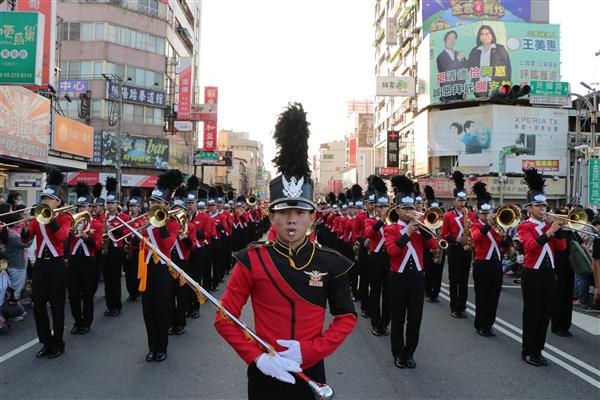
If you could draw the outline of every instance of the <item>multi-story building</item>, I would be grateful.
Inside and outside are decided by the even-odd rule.
[[[457,168],[470,177],[467,187],[477,179],[483,180],[494,197],[516,202],[523,199],[521,178],[509,176],[520,173],[523,167],[534,165],[553,177],[548,189],[549,198],[564,198],[568,172],[567,147],[567,112],[555,107],[531,107],[529,101],[515,94],[502,100],[495,90],[507,84],[521,86],[537,81],[560,81],[559,26],[548,24],[549,0],[513,3],[493,0],[377,0],[375,4],[374,70],[376,77],[390,77],[401,95],[377,95],[375,103],[375,136],[374,165],[387,168],[386,173],[406,173],[420,178],[421,186],[431,184],[440,198],[452,197],[450,175]],[[517,157],[507,158],[505,153],[514,150],[520,153]],[[388,83],[380,83],[381,88],[389,89]]]
[[[345,139],[346,147],[346,162],[343,181],[344,188],[356,183],[366,187],[366,181],[367,177],[375,172],[373,152],[374,137],[373,132],[373,102],[370,100],[354,100],[348,102],[348,114]]]
[[[191,166],[192,149],[197,148],[196,124],[182,132],[175,132],[173,122],[178,103],[178,66],[182,58],[190,59],[193,67],[190,102],[199,103],[198,67],[199,60],[201,1],[181,0],[164,1],[160,0],[62,0],[57,4],[59,17],[57,63],[60,69],[58,90],[71,95],[71,102],[61,100],[60,104],[66,115],[86,122],[94,128],[97,143],[89,172],[98,174],[115,173],[116,133],[121,125],[123,186],[137,186],[141,180],[152,188],[154,179],[127,179],[128,176],[154,176],[168,168],[179,168],[186,174],[194,173]],[[124,103],[122,117],[119,122],[119,101]]]
[[[317,163],[317,169],[315,172],[315,180],[316,194],[325,194],[332,191],[339,192],[342,188],[342,171],[344,170],[346,157],[346,146],[344,141],[331,141],[333,142],[324,143],[320,145]]]

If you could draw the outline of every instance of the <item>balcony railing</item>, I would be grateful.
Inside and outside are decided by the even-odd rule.
[[[158,0],[61,0],[61,2],[68,3],[98,3],[114,5],[139,13],[152,17],[158,18],[163,20],[167,20],[167,6]]]

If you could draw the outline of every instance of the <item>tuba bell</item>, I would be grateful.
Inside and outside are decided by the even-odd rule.
[[[87,211],[83,211],[78,213],[72,214],[72,219],[73,219],[70,231],[72,235],[83,234],[81,233],[86,233],[90,230],[92,218],[91,214]]]
[[[392,206],[391,208],[390,206],[386,212],[385,218],[385,222],[387,225],[391,225],[395,223],[399,220],[399,216],[397,212],[397,206]]]
[[[251,194],[246,198],[246,202],[250,207],[254,207],[257,204],[258,200],[256,196]]]
[[[518,209],[513,205],[508,205],[499,208],[496,213],[495,218],[496,222],[498,226],[505,230],[516,227],[519,223],[520,213]]]

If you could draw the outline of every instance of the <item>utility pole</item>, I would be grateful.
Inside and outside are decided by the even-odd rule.
[[[123,82],[122,78],[115,74],[106,75],[103,72],[102,77],[106,80],[109,87],[107,91],[109,94],[109,100],[117,101],[118,107],[118,117],[116,123],[117,132],[116,133],[116,158],[115,162],[117,186],[117,192],[121,193],[122,163],[122,131],[123,109]],[[116,100],[110,93],[110,84],[113,80],[117,83],[118,93]]]

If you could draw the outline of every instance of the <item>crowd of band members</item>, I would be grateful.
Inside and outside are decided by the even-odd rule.
[[[408,238],[418,257],[406,256],[406,244],[400,240],[415,217],[410,211],[404,220],[390,225],[387,210],[395,205],[385,192],[367,192],[365,197],[349,191],[320,202],[316,214],[316,237],[320,244],[334,248],[355,263],[349,275],[353,300],[360,302],[362,317],[370,318],[373,336],[387,336],[392,322],[392,351],[398,367],[415,368],[414,353],[417,347],[424,300],[438,302],[445,259],[447,254],[451,316],[466,319],[469,272],[472,264],[476,300],[475,330],[482,336],[494,336],[493,326],[502,285],[502,254],[511,246],[513,237],[490,228],[489,210],[469,211],[466,194],[457,195],[450,209],[445,213],[443,226],[435,238],[417,227],[410,229]],[[37,356],[57,357],[64,349],[63,331],[65,303],[63,293],[67,289],[74,324],[71,334],[89,333],[94,313],[93,299],[97,290],[99,272],[104,281],[106,306],[105,317],[117,317],[122,307],[121,270],[125,273],[127,301],[139,301],[138,257],[140,240],[134,236],[127,240],[112,241],[105,233],[115,227],[112,237],[118,239],[129,232],[118,220],[128,221],[132,227],[140,229],[147,224],[147,217],[137,218],[147,211],[140,197],[133,196],[121,205],[116,192],[109,192],[106,197],[79,199],[76,212],[89,211],[93,217],[89,231],[85,233],[70,232],[71,217],[60,213],[46,229],[34,219],[24,224],[22,242],[37,240],[36,259],[44,268],[33,268],[34,312],[38,334],[44,347]],[[258,239],[269,229],[263,203],[250,208],[243,197],[229,199],[217,196],[204,199],[192,195],[169,206],[186,209],[190,230],[184,235],[179,234],[180,227],[171,220],[165,229],[173,231],[172,240],[162,243],[159,234],[155,243],[206,289],[216,290],[232,266],[231,254]],[[530,220],[524,209],[517,236],[524,247],[523,284],[524,311],[523,359],[535,365],[547,364],[541,355],[545,340],[545,329],[552,320],[552,331],[562,336],[570,336],[573,288],[573,272],[568,266],[568,245],[572,240],[583,241],[577,233],[561,230],[559,224],[542,224],[550,250],[536,268],[535,254],[539,253],[538,222]],[[160,261],[155,265],[148,254],[148,273],[144,306],[151,358],[166,359],[166,334],[184,334],[187,317],[198,318],[199,302],[189,287],[177,285]],[[410,210],[423,212],[429,207],[439,207],[435,198],[423,198],[417,194]],[[470,218],[473,249],[465,249],[462,240],[466,218]],[[56,208],[62,203],[54,196],[42,196],[42,202]],[[437,240],[442,238],[450,244],[445,252],[439,249]],[[52,316],[52,329],[44,306],[48,301]],[[529,211],[533,219],[543,217],[535,209]],[[169,327],[157,334],[156,325]],[[152,199],[147,206],[157,203]],[[67,259],[66,268],[60,268]]]

